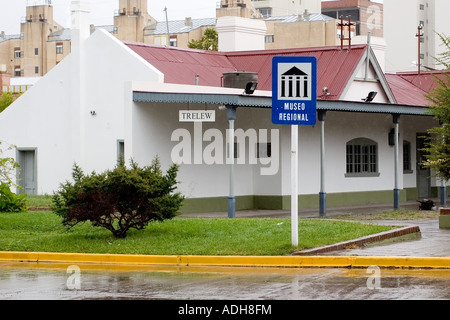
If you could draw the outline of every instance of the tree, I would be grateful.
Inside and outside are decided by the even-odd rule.
[[[90,175],[85,175],[79,166],[75,164],[73,170],[73,183],[66,181],[53,196],[53,203],[52,210],[63,218],[63,224],[70,228],[81,222],[90,221],[93,226],[103,227],[109,230],[116,238],[125,238],[127,232],[131,227],[142,231],[151,221],[161,221],[174,218],[177,214],[185,198],[179,193],[175,193],[177,181],[178,166],[172,165],[167,171],[165,175],[162,173],[159,161],[157,157],[150,166],[142,168],[132,161],[130,169],[126,167],[122,159],[113,170],[108,170],[100,174],[94,172]]]
[[[10,105],[14,102],[14,97],[12,93],[10,92],[3,92],[1,96],[0,97],[0,113],[4,110]]]
[[[427,152],[426,161],[424,165],[434,170],[439,178],[445,181],[450,180],[450,76],[448,72],[450,68],[450,38],[442,34],[438,34],[442,42],[446,49],[436,60],[447,69],[438,76],[434,76],[437,86],[426,95],[427,99],[431,102],[430,111],[433,116],[440,121],[440,126],[428,130],[430,138],[424,150]]]
[[[2,155],[5,151],[9,151],[17,147],[13,145],[8,145],[4,150],[1,145],[5,143],[0,140],[0,212],[19,212],[26,211],[26,203],[25,199],[26,195],[18,195],[12,192],[10,187],[16,186],[14,183],[13,178],[15,175],[16,170],[19,166],[17,162],[13,158],[9,157],[2,157]]]
[[[194,49],[198,49],[214,51],[218,51],[218,34],[216,30],[212,28],[206,28],[204,35],[200,40],[192,40],[188,43],[188,47]]]
[[[15,173],[16,169],[20,166],[18,164],[13,158],[9,157],[2,157],[2,156],[6,151],[10,151],[16,148],[16,146],[12,145],[7,145],[5,150],[2,145],[3,144],[4,146],[5,142],[0,140],[0,183],[13,184],[13,178],[11,177],[15,176]]]

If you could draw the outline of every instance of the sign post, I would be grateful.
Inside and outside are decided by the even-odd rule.
[[[317,61],[315,57],[290,57],[274,57],[272,63],[272,123],[282,125],[291,125],[291,223],[292,245],[298,247],[298,130],[298,125],[315,125],[317,114]]]

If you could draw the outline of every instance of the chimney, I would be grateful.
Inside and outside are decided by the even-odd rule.
[[[90,8],[88,3],[84,1],[71,1],[71,31],[72,51],[81,49],[80,45],[83,46],[83,42],[90,36],[90,25],[89,20]]]
[[[266,26],[265,21],[256,19],[250,19],[232,16],[218,17],[216,28],[219,38],[219,51],[227,52],[232,51],[261,50],[265,50],[265,44]]]
[[[185,20],[185,26],[193,27],[191,26],[193,25],[192,18],[190,17],[186,17]]]
[[[87,142],[87,121],[88,117],[87,94],[87,72],[86,61],[88,53],[86,49],[87,47],[86,43],[90,35],[90,30],[89,15],[90,11],[89,4],[83,1],[71,1],[71,52],[69,56],[71,62],[70,73],[70,78],[68,90],[70,105],[70,116],[73,120],[71,137],[72,153],[72,159],[82,167],[86,166],[86,150],[85,146]]]

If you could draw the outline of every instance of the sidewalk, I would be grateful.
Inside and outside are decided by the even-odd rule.
[[[438,217],[435,219],[405,220],[384,220],[364,221],[364,223],[371,223],[409,227],[410,226],[419,226],[421,236],[415,239],[398,241],[394,237],[391,241],[373,245],[370,244],[361,248],[331,251],[320,255],[349,256],[390,256],[413,257],[450,257],[450,229],[439,229]],[[328,208],[326,216],[328,217],[346,214],[371,213],[376,213],[392,211],[394,206],[387,204],[381,205],[375,205],[348,207]],[[290,211],[282,210],[248,210],[236,212],[236,218],[290,218],[291,214]],[[227,212],[214,212],[212,213],[193,214],[181,215],[188,217],[201,217],[205,218],[212,217],[227,217]],[[319,214],[317,209],[307,210],[302,208],[299,212],[299,218],[318,218]],[[418,210],[419,203],[415,201],[401,203],[401,209],[407,209]],[[431,199],[437,204],[439,204],[439,199]]]

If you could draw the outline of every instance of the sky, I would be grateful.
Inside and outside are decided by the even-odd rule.
[[[165,14],[164,9],[167,5],[168,20],[184,20],[185,17],[200,18],[208,18],[215,17],[216,11],[217,0],[148,0],[148,10],[149,14],[159,21],[165,21]],[[20,28],[21,18],[26,16],[26,7],[27,3],[33,4],[41,0],[0,0],[0,31],[4,31],[8,35],[20,33]],[[85,1],[90,3],[91,11],[91,24],[98,25],[113,25],[114,12],[119,9],[119,0],[95,0]],[[52,4],[54,9],[54,20],[64,27],[70,27],[70,6],[71,0],[52,0]]]

